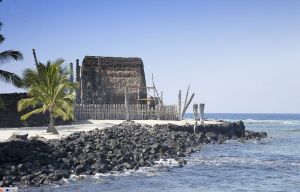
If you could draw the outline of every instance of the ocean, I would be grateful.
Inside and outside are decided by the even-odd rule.
[[[150,192],[164,191],[171,192],[200,192],[215,191],[213,192],[234,191],[238,192],[249,191],[253,192],[258,191],[268,192],[271,191],[284,191],[293,192],[300,191],[300,114],[206,114],[207,119],[219,119],[231,121],[243,120],[247,129],[255,131],[265,131],[269,134],[267,138],[259,141],[252,140],[241,143],[237,141],[227,141],[223,144],[210,144],[203,146],[203,150],[192,155],[186,158],[188,162],[185,166],[181,168],[171,159],[167,161],[160,161],[156,167],[140,169],[141,170],[112,174],[101,174],[93,176],[78,178],[73,178],[66,180],[59,184],[37,188],[32,188],[22,189],[22,191],[39,191],[48,192],[52,191],[69,192],[96,192],[100,191],[111,192],[135,191]],[[187,114],[186,118],[192,118],[192,114]]]

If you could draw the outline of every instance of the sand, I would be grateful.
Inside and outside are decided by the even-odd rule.
[[[111,127],[118,124],[122,123],[124,120],[87,120],[83,121],[77,121],[70,125],[66,125],[56,126],[57,130],[59,131],[59,135],[55,135],[50,133],[46,133],[47,126],[33,127],[11,128],[0,128],[0,142],[2,142],[6,140],[14,133],[20,134],[24,134],[28,133],[28,137],[36,136],[43,137],[46,139],[57,139],[65,137],[75,132],[82,131],[89,131],[97,128],[100,129]],[[159,124],[167,124],[169,123],[178,125],[193,124],[196,122],[193,120],[172,121],[158,120],[135,120],[135,122],[142,124],[152,125]],[[205,121],[205,124],[215,124],[220,122],[212,121]]]

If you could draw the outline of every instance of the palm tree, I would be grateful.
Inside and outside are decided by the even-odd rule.
[[[22,99],[18,102],[18,111],[21,111],[29,107],[33,107],[31,112],[27,113],[21,117],[21,120],[25,120],[29,117],[34,114],[50,112],[50,119],[49,126],[46,132],[51,132],[55,134],[59,134],[57,130],[54,126],[55,118],[60,117],[64,120],[74,119],[73,112],[74,108],[73,103],[75,99],[75,91],[77,84],[69,81],[69,75],[68,71],[64,68],[62,68],[62,64],[65,60],[59,59],[53,62],[49,61],[45,64],[39,63],[36,66],[36,70],[28,69],[24,71],[23,76],[23,82],[24,86],[28,89],[28,93],[30,96],[30,98]]]
[[[5,50],[7,51],[0,52],[0,64],[3,64],[11,61],[15,61],[22,60],[23,58],[23,56],[21,52],[13,50]],[[6,82],[11,83],[16,86],[20,86],[20,84],[21,80],[19,76],[13,73],[7,71],[1,70],[0,71],[0,79],[4,80]],[[0,45],[5,40],[4,36],[0,34]],[[0,29],[1,31],[2,24],[1,22],[0,25]]]
[[[18,51],[12,50],[8,50],[6,51],[0,52],[0,64],[3,64],[12,61],[17,61],[23,59],[22,53]],[[0,69],[0,80],[2,80],[6,82],[11,83],[16,86],[19,87],[21,86],[21,81],[19,76],[13,73],[6,71]],[[0,109],[3,109],[5,105],[4,102],[0,96]],[[3,35],[1,33],[0,35],[0,44],[4,42],[5,39]],[[0,21],[0,29],[1,31],[2,24]]]

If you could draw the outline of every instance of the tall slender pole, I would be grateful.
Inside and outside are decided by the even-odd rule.
[[[38,65],[38,61],[36,55],[35,49],[32,49],[34,59],[36,67]]]
[[[158,100],[161,105],[163,105],[162,101],[159,95],[154,83],[153,74],[152,75],[152,80],[154,92],[154,98],[156,93]]]
[[[77,94],[76,99],[78,101],[75,101],[79,104],[83,103],[82,94],[82,88],[81,73],[81,68],[79,64],[79,59],[76,59],[76,76],[75,80],[79,85],[79,87],[76,91],[76,96]]]
[[[74,80],[73,67],[73,63],[71,63],[69,64],[70,70],[70,82],[73,82]]]
[[[185,113],[189,106],[191,102],[192,101],[195,94],[193,93],[190,98],[187,104],[184,108],[182,114],[182,118],[185,114]]]
[[[193,110],[194,120],[197,121],[199,119],[198,114],[198,104],[193,104]]]
[[[138,95],[137,104],[140,104],[140,87],[138,87],[138,93],[137,97]]]
[[[129,113],[129,105],[128,100],[129,102],[128,98],[128,95],[127,88],[125,88],[125,93],[124,91],[125,97],[125,118],[127,121],[130,120]]]
[[[79,68],[81,68],[79,64],[79,59],[76,59],[76,82],[80,82],[81,73],[81,69]]]
[[[186,106],[188,98],[190,87],[190,85],[188,85],[188,88],[186,94],[184,105],[184,108]]]
[[[182,115],[181,114],[181,90],[179,90],[178,97],[178,120],[181,120]]]
[[[194,121],[195,119],[194,130],[194,134],[196,134],[197,125],[198,123],[197,122],[199,118],[198,115],[198,104],[194,104],[193,107]]]
[[[200,115],[200,120],[201,124],[204,124],[205,117],[204,112],[205,104],[204,103],[200,103],[199,105]]]

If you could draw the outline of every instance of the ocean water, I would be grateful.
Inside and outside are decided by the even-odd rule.
[[[228,141],[223,144],[209,144],[203,147],[202,151],[198,152],[187,158],[188,163],[183,168],[179,168],[175,162],[171,160],[167,161],[160,161],[156,167],[115,174],[96,175],[92,177],[79,178],[68,179],[57,185],[23,189],[22,191],[34,191],[93,192],[103,191],[110,192],[133,191],[158,192],[157,191],[177,192],[193,191],[198,192],[205,191],[234,191],[238,192],[249,191],[261,191],[265,192],[272,191],[284,191],[293,192],[300,191],[300,114],[206,114],[207,119],[220,119],[232,121],[240,120],[244,121],[247,129],[257,131],[267,131],[268,138],[258,141],[251,140],[244,143],[240,143],[236,141]],[[187,114],[187,118],[192,118],[191,114]]]

